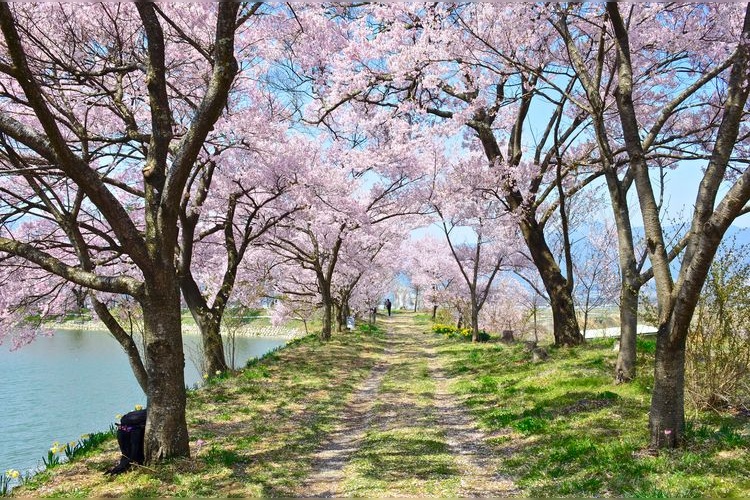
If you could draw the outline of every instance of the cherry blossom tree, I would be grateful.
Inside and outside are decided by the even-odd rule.
[[[409,278],[413,286],[419,286],[423,291],[423,301],[432,306],[432,319],[435,320],[439,306],[449,304],[449,292],[461,278],[453,258],[444,238],[438,239],[431,236],[426,236],[414,241],[409,241],[401,251],[401,259],[403,271]]]
[[[285,139],[283,129],[274,131],[267,113],[255,112],[252,118],[258,121],[265,119],[264,137],[253,137],[245,131],[236,144],[208,160],[190,177],[180,208],[180,226],[179,271],[181,288],[186,302],[201,331],[202,340],[203,372],[210,375],[227,369],[222,338],[220,332],[223,316],[230,301],[238,279],[243,283],[241,272],[245,255],[253,243],[274,225],[296,210],[294,202],[286,199],[285,195],[294,182],[294,171],[301,161],[301,153],[305,151],[305,142]],[[252,143],[252,149],[242,146],[242,143]]]
[[[706,151],[706,166],[696,200],[688,242],[677,279],[672,278],[663,229],[659,222],[654,191],[649,177],[647,157],[638,122],[637,103],[634,99],[639,58],[636,52],[631,52],[631,31],[616,4],[607,4],[607,10],[617,50],[616,69],[618,76],[616,91],[617,108],[629,163],[632,170],[648,242],[649,258],[653,265],[660,310],[658,330],[654,388],[649,421],[652,446],[672,448],[682,443],[685,422],[684,413],[684,380],[685,346],[691,320],[712,261],[724,235],[734,220],[748,210],[747,205],[750,200],[750,169],[744,161],[746,130],[743,124],[750,85],[750,6],[745,7],[744,20],[740,25],[740,16],[722,20],[722,27],[734,28],[734,43],[729,44],[732,55],[718,109],[718,126],[702,144]],[[726,178],[726,195],[719,197],[719,191]],[[653,54],[652,49],[644,47],[646,55]],[[736,163],[734,156],[738,152],[741,160]]]
[[[702,154],[695,155],[694,144],[707,140],[709,131],[717,126],[718,115],[705,107],[715,98],[703,91],[731,62],[723,30],[726,7],[721,8],[686,5],[677,9],[659,4],[630,11],[630,23],[639,34],[638,46],[633,49],[643,73],[638,75],[636,100],[639,107],[639,118],[648,128],[643,145],[649,162],[663,173],[679,159],[701,158]],[[634,172],[623,155],[625,148],[612,89],[616,87],[616,57],[609,23],[603,6],[582,6],[578,8],[558,7],[550,20],[559,33],[567,49],[566,64],[574,68],[583,94],[576,102],[593,120],[593,140],[597,145],[617,228],[621,279],[620,307],[621,347],[616,368],[616,379],[621,382],[634,379],[635,374],[635,342],[639,291],[654,275],[654,268],[643,267],[646,261],[637,255],[628,203],[628,194],[634,184]],[[672,262],[685,247],[688,239],[682,238],[667,246],[666,259]],[[686,62],[701,68],[701,72],[684,72],[680,67]],[[651,207],[652,217],[657,217],[662,204],[657,197]],[[664,53],[655,53],[650,47],[667,40]]]
[[[488,331],[504,334],[505,331],[512,331],[514,339],[521,338],[527,333],[530,317],[528,309],[528,294],[534,292],[526,287],[517,279],[505,276],[499,279],[481,312],[480,321]]]
[[[555,38],[553,28],[538,21],[542,7],[526,5],[450,4],[414,4],[384,7],[366,6],[360,14],[356,9],[305,17],[302,22],[327,26],[324,36],[320,30],[308,29],[298,43],[319,43],[335,49],[333,58],[312,57],[300,62],[301,70],[307,70],[319,104],[309,109],[310,120],[321,122],[341,134],[391,127],[402,128],[405,121],[415,134],[437,137],[445,141],[463,138],[466,149],[481,152],[496,174],[494,195],[516,218],[530,255],[540,274],[553,309],[556,344],[574,345],[582,342],[572,296],[571,261],[560,266],[549,247],[545,233],[547,221],[555,211],[566,217],[565,199],[600,175],[590,168],[591,145],[575,143],[588,123],[569,98],[573,80],[561,89],[547,82],[559,79],[559,72],[547,49]],[[536,123],[528,122],[533,107]],[[547,112],[540,130],[538,121]],[[356,121],[349,116],[355,111]]]
[[[472,333],[472,341],[477,342],[479,335],[479,316],[501,271],[511,270],[521,256],[516,249],[520,241],[515,221],[504,205],[497,198],[486,195],[485,188],[493,178],[483,158],[476,155],[462,160],[441,170],[441,178],[437,181],[432,203],[447,243],[468,292],[469,311]]]
[[[147,3],[132,4],[66,5],[0,4],[0,27],[4,36],[0,54],[1,101],[0,128],[3,191],[0,247],[5,265],[31,267],[44,271],[38,279],[50,283],[55,280],[90,290],[94,310],[129,354],[137,376],[145,384],[149,408],[145,444],[147,462],[189,454],[185,414],[184,361],[180,322],[180,294],[177,267],[179,209],[186,185],[207,140],[224,110],[243,55],[242,48],[251,45],[247,22],[261,5],[229,3],[171,7]],[[136,360],[131,338],[104,304],[108,294],[133,296],[144,313],[144,361]],[[14,195],[14,185],[32,195],[26,199]]]
[[[316,149],[310,148],[305,168],[297,172],[298,177],[295,192],[302,209],[269,231],[265,243],[285,264],[297,267],[297,271],[290,271],[281,290],[282,295],[318,297],[323,311],[322,340],[330,339],[337,304],[340,320],[348,308],[348,299],[368,265],[379,253],[386,242],[393,241],[392,233],[400,233],[399,220],[419,211],[419,197],[414,189],[420,179],[411,177],[412,156],[385,147],[352,149],[336,140],[333,144]]]
[[[684,345],[695,304],[717,246],[728,226],[743,212],[747,199],[739,181],[745,170],[733,164],[746,158],[746,132],[741,126],[747,94],[747,14],[742,27],[742,7],[726,5],[629,6],[625,17],[614,3],[606,7],[558,8],[552,21],[566,45],[571,66],[575,68],[586,99],[578,103],[594,121],[595,136],[611,198],[618,230],[622,279],[621,314],[623,341],[618,362],[618,378],[627,379],[634,375],[636,293],[651,276],[655,281],[660,312],[655,384],[650,421],[652,447],[672,447],[680,443],[684,426]],[[671,248],[659,217],[659,189],[652,185],[650,170],[684,159],[707,161],[690,233]],[[642,272],[633,250],[633,239],[626,193],[634,185],[645,226],[648,258],[652,268]],[[685,253],[676,281],[669,263],[685,247]],[[719,188],[726,178],[727,195],[718,201]]]

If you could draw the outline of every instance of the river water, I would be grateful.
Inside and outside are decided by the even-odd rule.
[[[62,443],[78,440],[82,434],[105,430],[115,421],[115,415],[127,413],[137,404],[145,405],[146,397],[135,380],[126,357],[120,346],[107,332],[94,331],[59,330],[51,337],[40,336],[33,343],[14,352],[9,352],[6,344],[0,347],[0,474],[9,469],[24,471],[36,469],[54,441]],[[243,366],[248,359],[258,357],[286,343],[285,338],[241,337],[237,339],[236,366]],[[186,347],[186,386],[191,387],[201,382],[195,354],[199,336],[186,334],[184,338]]]

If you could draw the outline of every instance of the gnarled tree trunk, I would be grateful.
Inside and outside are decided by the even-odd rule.
[[[189,456],[188,436],[185,415],[186,398],[184,376],[184,356],[181,332],[181,318],[179,289],[175,278],[171,284],[166,280],[159,286],[147,286],[146,296],[141,302],[144,315],[145,361],[148,377],[147,398],[148,414],[145,437],[145,455],[147,463],[153,463],[164,458],[179,456]]]
[[[200,326],[202,342],[203,360],[203,373],[211,376],[219,372],[223,372],[229,369],[226,359],[223,340],[220,331],[220,321],[214,317],[201,322]]]

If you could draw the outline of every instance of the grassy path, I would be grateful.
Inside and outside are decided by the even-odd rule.
[[[388,359],[392,353],[390,343],[392,335],[389,331],[386,335],[388,343],[369,375],[346,405],[336,427],[324,440],[321,448],[312,456],[313,471],[297,489],[297,496],[327,497],[340,495],[340,485],[344,478],[343,469],[355,451],[360,447],[364,434],[371,424],[371,411],[385,375],[389,367]]]
[[[433,348],[430,352],[432,363],[430,369],[431,375],[436,382],[435,407],[438,417],[438,423],[445,432],[448,444],[457,461],[462,474],[461,487],[457,493],[462,496],[507,496],[520,493],[513,480],[507,475],[499,472],[501,468],[497,453],[487,446],[487,434],[477,427],[476,419],[471,416],[466,408],[449,389],[449,381],[443,363],[438,363]]]
[[[460,404],[448,389],[448,379],[435,349],[447,339],[421,333],[410,316],[396,316],[386,320],[387,336],[383,357],[351,401],[346,406],[339,427],[315,454],[313,474],[304,481],[296,493],[300,496],[381,496],[420,495],[459,496],[506,496],[517,492],[514,483],[508,478],[498,474],[499,464],[491,451],[484,444],[485,436],[473,423],[464,406]]]

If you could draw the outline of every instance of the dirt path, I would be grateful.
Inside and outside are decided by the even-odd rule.
[[[519,494],[517,487],[510,477],[501,473],[497,457],[485,443],[487,436],[476,425],[465,406],[458,402],[448,389],[449,380],[432,349],[430,353],[430,372],[437,385],[434,402],[439,420],[439,424],[446,433],[448,445],[455,456],[462,473],[461,486],[456,495],[463,496],[506,496]]]
[[[300,486],[297,493],[302,496],[507,496],[520,494],[512,480],[502,474],[500,462],[485,443],[486,435],[475,425],[467,409],[450,393],[450,381],[436,351],[437,344],[446,340],[429,334],[425,335],[415,324],[412,317],[399,315],[384,321],[387,332],[387,348],[371,373],[345,408],[338,426],[313,457],[313,472]]]
[[[300,485],[298,496],[321,497],[341,496],[340,487],[343,480],[344,467],[351,458],[352,454],[360,447],[363,436],[371,424],[372,416],[372,408],[375,402],[383,379],[389,368],[388,360],[392,352],[392,333],[388,330],[386,337],[388,343],[380,359],[373,368],[370,374],[348,403],[345,408],[337,428],[322,445],[313,458],[314,472]]]

